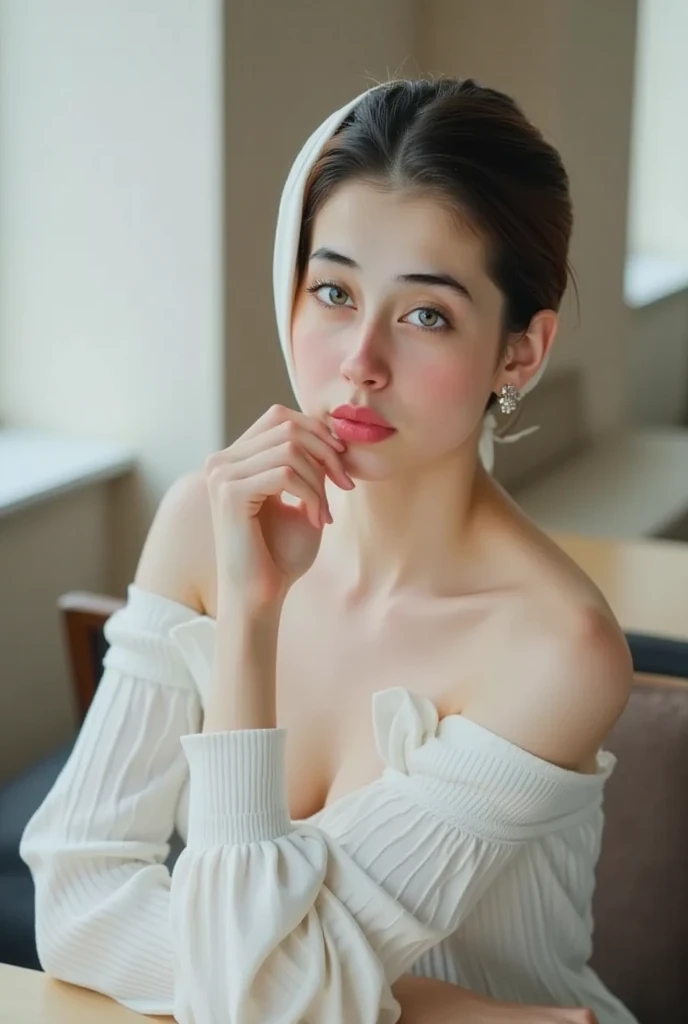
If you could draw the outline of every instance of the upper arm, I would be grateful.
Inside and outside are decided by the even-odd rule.
[[[633,665],[627,642],[618,624],[608,615],[596,608],[575,609],[564,621],[551,622],[536,636],[531,632],[522,649],[513,656],[514,676],[509,698],[499,713],[503,728],[498,729],[508,738],[543,759],[565,768],[576,770],[592,761],[623,711],[629,698],[633,680]]]
[[[215,557],[211,513],[205,477],[202,470],[182,476],[176,481],[163,497],[144,544],[135,576],[135,582],[141,589],[156,593],[206,613],[209,595],[213,593],[215,573]]]

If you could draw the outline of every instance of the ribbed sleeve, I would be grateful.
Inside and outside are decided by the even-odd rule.
[[[200,727],[200,705],[195,687],[176,645],[168,638],[171,628],[196,616],[193,610],[131,587],[127,606],[108,621],[105,632],[110,645],[105,670],[72,752],[52,790],[26,826],[19,852],[32,872],[36,894],[36,933],[39,958],[45,970],[57,978],[103,992],[140,1013],[171,1014],[174,1002],[174,973],[169,921],[170,875],[165,864],[179,798],[187,773],[179,736]]]
[[[218,844],[240,844],[275,839],[289,832],[291,827],[284,774],[284,755],[286,734],[284,730],[244,730],[235,732],[185,736],[181,741],[191,769],[191,779],[188,847],[201,849]]]
[[[472,984],[499,998],[518,975],[510,967],[531,948],[547,949],[548,961],[532,963],[530,1000],[585,1005],[589,995],[602,1024],[628,1024],[632,1019],[585,966],[589,905],[604,782],[614,766],[610,754],[600,758],[596,775],[582,776],[548,764],[457,715],[440,720],[431,701],[397,688],[374,696],[373,718],[378,749],[386,766],[382,778],[332,803],[308,821],[290,821],[285,778],[285,731],[278,729],[201,734],[202,704],[211,677],[215,624],[190,609],[131,587],[127,606],[107,623],[108,650],[104,675],[67,765],[24,832],[20,850],[35,879],[37,942],[42,965],[53,976],[103,992],[140,1013],[173,1014],[181,1024],[220,1021],[238,1024],[394,1024],[401,1015],[391,985],[410,969]],[[188,818],[187,844],[170,875],[164,863],[175,821]],[[563,938],[549,921],[576,923]],[[476,936],[468,953],[460,950],[464,934]],[[488,920],[496,934],[480,931]],[[542,880],[551,880],[545,901]]]

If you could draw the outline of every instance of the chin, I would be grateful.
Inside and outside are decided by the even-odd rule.
[[[399,460],[384,454],[377,446],[369,445],[358,445],[350,444],[343,458],[343,464],[345,469],[354,480],[369,481],[385,481],[398,475],[402,470]]]

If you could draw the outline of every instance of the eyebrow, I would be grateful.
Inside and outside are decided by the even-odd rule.
[[[396,276],[396,280],[403,283],[410,283],[441,286],[451,289],[461,297],[466,298],[472,302],[472,297],[468,289],[461,282],[451,275],[446,273],[426,273],[416,272]],[[313,252],[309,258],[309,262],[316,259],[324,260],[354,269],[361,270],[360,265],[350,258],[326,247],[321,247]]]

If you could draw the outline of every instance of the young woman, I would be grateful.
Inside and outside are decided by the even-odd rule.
[[[556,332],[572,219],[567,177],[558,155],[508,97],[468,81],[398,81],[373,88],[327,119],[301,150],[287,179],[279,214],[273,271],[279,335],[301,410],[273,407],[234,443],[170,490],[152,526],[126,606],[108,622],[106,670],[69,762],[24,834],[21,851],[36,881],[38,949],[47,972],[106,993],[134,1009],[190,1022],[391,1024],[396,1021],[591,1021],[626,1024],[634,1019],[590,969],[594,874],[603,824],[602,797],[615,760],[601,746],[628,699],[632,667],[621,630],[594,585],[525,517],[489,475],[496,400],[509,412],[542,373]],[[187,843],[170,874],[164,863],[174,825]]]

